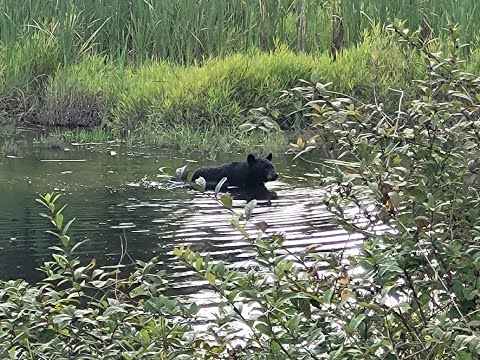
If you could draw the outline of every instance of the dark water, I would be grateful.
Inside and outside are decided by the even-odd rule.
[[[150,151],[149,155],[137,153],[129,154],[114,145],[105,146],[100,150],[73,146],[72,151],[32,149],[21,157],[9,158],[2,156],[0,160],[0,279],[20,278],[35,282],[42,275],[35,269],[50,258],[49,246],[58,245],[55,239],[43,232],[50,228],[48,221],[37,215],[43,210],[34,200],[38,194],[55,190],[62,193],[60,203],[69,203],[64,213],[66,219],[77,218],[69,233],[77,240],[90,239],[81,249],[81,256],[86,262],[95,257],[99,265],[117,265],[121,249],[121,236],[126,238],[129,257],[145,260],[157,255],[169,277],[174,280],[174,290],[179,293],[195,293],[200,285],[173,256],[173,248],[177,245],[191,245],[194,250],[208,252],[212,258],[242,264],[252,256],[245,250],[246,242],[227,224],[231,214],[208,195],[183,188],[175,187],[158,173],[161,166],[179,167],[188,164],[192,167],[244,159],[244,155],[219,157],[212,161],[190,154],[180,154],[169,151]],[[355,246],[360,240],[352,237],[331,224],[329,215],[322,202],[322,190],[308,174],[315,171],[311,164],[291,161],[291,156],[274,155],[273,161],[280,176],[277,182],[268,183],[268,188],[277,192],[278,199],[259,202],[253,213],[253,221],[267,221],[270,229],[287,233],[286,246],[294,250],[317,244],[319,252]],[[247,201],[234,200],[234,208],[240,212]]]

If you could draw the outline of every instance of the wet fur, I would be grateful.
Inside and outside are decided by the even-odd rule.
[[[271,161],[273,154],[269,154],[266,158],[256,158],[250,154],[247,158],[247,162],[234,162],[214,167],[207,167],[198,169],[194,174],[191,181],[194,181],[200,177],[203,177],[206,181],[206,189],[214,189],[223,177],[227,177],[227,181],[223,185],[223,189],[230,187],[249,188],[264,187],[265,182],[276,180],[278,176]]]

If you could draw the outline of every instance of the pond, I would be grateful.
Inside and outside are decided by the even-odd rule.
[[[0,279],[23,278],[32,282],[41,279],[41,274],[37,269],[46,260],[50,259],[50,246],[59,245],[53,237],[44,232],[50,228],[48,221],[38,215],[43,209],[34,200],[39,194],[54,191],[64,194],[58,202],[69,203],[64,213],[66,219],[76,218],[69,234],[76,240],[90,239],[82,248],[79,255],[88,263],[94,257],[99,265],[116,265],[119,260],[123,241],[128,253],[123,263],[131,263],[132,259],[146,260],[156,255],[173,283],[172,291],[177,294],[195,294],[206,284],[200,282],[177,261],[173,254],[173,247],[180,245],[191,245],[194,250],[208,252],[212,258],[242,265],[252,257],[246,249],[247,243],[228,223],[231,214],[217,203],[211,195],[172,185],[168,178],[159,177],[159,168],[165,166],[176,168],[188,164],[190,168],[245,159],[247,154],[216,156],[215,161],[195,154],[182,154],[173,151],[149,149],[143,152],[131,152],[117,143],[99,145],[73,145],[68,149],[46,149],[28,147],[16,157],[0,157]],[[273,200],[259,200],[251,219],[267,222],[270,230],[287,234],[285,246],[295,251],[315,244],[320,252],[353,247],[361,240],[346,233],[331,223],[331,216],[323,204],[323,192],[316,179],[307,175],[315,171],[313,165],[300,161],[292,161],[292,156],[279,154],[272,158],[280,179],[267,185],[268,189],[275,191],[279,197]],[[247,201],[234,199],[234,209],[241,212]]]

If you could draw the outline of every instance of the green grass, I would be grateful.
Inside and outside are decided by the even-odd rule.
[[[193,128],[188,125],[161,128],[149,127],[131,133],[122,140],[113,132],[99,128],[61,131],[57,130],[46,134],[38,134],[34,141],[37,147],[54,148],[60,148],[71,147],[72,142],[85,145],[98,144],[102,149],[110,141],[116,140],[124,143],[130,150],[140,149],[145,152],[145,147],[152,148],[166,148],[178,150],[184,154],[195,152],[213,159],[219,154],[225,154],[255,152],[268,152],[279,153],[284,152],[288,145],[289,140],[286,133],[256,133],[252,134],[240,133],[234,127],[222,131],[218,129],[213,130]]]
[[[249,134],[243,133],[239,133],[237,129],[231,127],[223,130],[218,128],[208,129],[201,129],[187,125],[156,128],[149,128],[144,130],[133,136],[138,136],[132,143],[137,144],[142,142],[162,148],[173,148],[178,150],[183,153],[188,153],[193,151],[198,152],[210,157],[220,154],[242,152],[240,153],[270,151],[275,153],[284,152],[288,145],[287,135],[283,133],[270,134],[262,133]]]
[[[207,59],[199,65],[180,65],[172,62],[151,60],[136,64],[128,64],[105,55],[84,55],[67,66],[58,66],[58,43],[42,36],[33,47],[36,53],[28,62],[24,47],[19,46],[17,52],[7,54],[5,48],[1,52],[0,73],[3,77],[3,91],[0,101],[4,116],[20,121],[26,120],[30,122],[67,129],[96,127],[110,139],[120,138],[132,145],[136,143],[171,146],[183,149],[214,149],[218,142],[225,142],[224,150],[230,145],[231,151],[254,146],[263,139],[248,140],[248,135],[240,134],[238,127],[245,121],[250,109],[275,104],[283,90],[299,85],[299,79],[309,79],[314,72],[322,82],[332,82],[332,89],[352,96],[367,103],[377,100],[389,111],[397,110],[400,94],[394,90],[402,90],[413,95],[413,80],[421,78],[424,71],[419,55],[410,48],[397,42],[394,36],[377,25],[366,31],[358,44],[345,49],[334,62],[327,53],[317,54],[297,53],[282,45],[271,51],[229,55]],[[463,67],[474,72],[480,61],[480,52],[474,50]],[[268,135],[268,139],[278,137],[272,147],[286,142],[284,135]]]
[[[346,46],[351,46],[362,40],[363,31],[370,28],[372,23],[386,24],[395,18],[406,19],[408,28],[417,29],[424,19],[423,14],[427,14],[435,36],[452,21],[464,25],[461,34],[463,42],[474,42],[478,44],[480,9],[476,0],[425,0],[329,0],[325,1],[305,0],[306,5],[302,11],[301,0],[152,0],[130,1],[91,0],[36,1],[28,0],[0,0],[0,42],[10,49],[21,46],[40,35],[55,40],[58,44],[57,56],[63,65],[68,65],[87,53],[103,54],[130,62],[143,62],[151,59],[172,61],[182,64],[192,64],[213,56],[223,56],[227,54],[260,50],[267,51],[275,49],[279,44],[285,44],[293,51],[299,47],[298,20],[300,16],[306,18],[306,52],[319,53],[329,49],[332,29],[331,22],[333,1],[341,3]]]
[[[479,37],[480,33],[477,24],[480,18],[480,7],[477,0],[392,0],[358,0],[350,1],[344,0],[342,8],[343,22],[345,26],[345,35],[347,43],[354,43],[359,40],[359,36],[363,31],[371,26],[372,21],[376,23],[385,24],[397,18],[406,20],[406,26],[415,31],[422,23],[426,16],[429,25],[433,31],[433,37],[439,36],[444,37],[443,29],[448,28],[450,23],[458,23],[462,25],[460,33],[462,43],[471,43],[478,44]]]
[[[357,45],[347,49],[333,63],[328,54],[315,55],[293,52],[285,46],[279,46],[275,51],[228,55],[224,57],[207,59],[200,65],[180,65],[165,61],[150,61],[135,65],[126,65],[122,62],[102,55],[86,55],[70,65],[61,67],[43,65],[45,61],[39,57],[26,64],[31,71],[25,73],[34,75],[36,69],[54,69],[44,76],[41,90],[28,85],[15,98],[18,108],[23,109],[30,115],[28,120],[44,125],[67,128],[98,127],[111,138],[125,139],[130,145],[136,143],[172,146],[182,149],[213,149],[218,146],[223,149],[246,149],[266,139],[248,139],[248,135],[239,133],[238,126],[245,122],[250,109],[275,103],[283,90],[299,85],[299,79],[309,79],[314,71],[323,82],[332,82],[335,90],[350,94],[368,103],[376,96],[381,97],[387,107],[396,108],[397,96],[390,88],[408,90],[413,86],[411,80],[416,79],[421,70],[417,55],[396,42],[391,34],[387,35],[378,27],[365,34],[363,40]],[[270,145],[285,144],[285,135],[268,135],[268,139],[278,138]],[[50,43],[41,42],[44,47],[39,53],[46,54],[50,48]],[[6,108],[6,113],[16,118],[16,112]],[[11,98],[14,93],[4,91]],[[32,84],[34,79],[22,82]]]
[[[48,82],[43,102],[44,112],[61,111],[62,106],[73,103],[73,98],[81,96],[91,102],[88,107],[81,101],[83,112],[87,108],[97,109],[104,125],[120,133],[132,132],[144,125],[162,127],[185,125],[213,128],[222,128],[240,125],[249,109],[272,103],[279,97],[281,91],[299,85],[299,79],[308,79],[314,71],[324,82],[333,82],[336,90],[347,93],[369,102],[375,94],[388,98],[389,88],[406,89],[412,86],[411,80],[416,79],[421,72],[418,56],[398,44],[391,35],[387,36],[378,29],[364,37],[361,43],[344,51],[334,63],[327,54],[318,55],[296,54],[283,46],[273,52],[244,55],[238,54],[208,60],[201,66],[182,66],[164,62],[150,62],[135,66],[124,66],[100,56],[89,56],[74,64],[58,71]],[[55,118],[49,117],[47,123],[56,124],[55,119],[63,119],[61,114]],[[74,126],[76,121],[72,114],[72,108],[68,108],[70,120]],[[83,114],[80,110],[73,114],[79,116]]]

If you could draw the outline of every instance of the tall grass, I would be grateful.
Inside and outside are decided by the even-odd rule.
[[[295,3],[290,0],[152,0],[130,1],[92,0],[71,0],[42,2],[29,0],[0,0],[0,28],[0,40],[3,44],[10,45],[39,31],[56,34],[66,62],[89,50],[131,60],[144,60],[150,58],[169,60],[188,64],[202,60],[204,56],[221,55],[233,50],[261,49],[265,50],[273,48],[277,42],[286,43],[295,42],[295,27],[296,9]],[[311,1],[311,17],[321,7]]]
[[[412,80],[418,78],[421,68],[417,55],[399,45],[391,35],[385,35],[378,26],[374,31],[367,33],[358,45],[347,49],[332,63],[328,54],[314,55],[293,52],[286,47],[279,47],[275,51],[250,54],[237,54],[207,60],[200,66],[181,66],[166,62],[150,62],[135,66],[122,67],[119,63],[100,56],[89,56],[57,72],[48,83],[42,107],[46,121],[56,125],[68,125],[83,124],[83,117],[96,115],[88,112],[93,109],[100,117],[102,123],[115,132],[133,136],[137,133],[151,132],[154,127],[157,135],[179,126],[189,126],[204,130],[237,128],[242,122],[250,109],[274,103],[281,91],[299,85],[299,79],[309,79],[313,71],[325,82],[333,81],[335,90],[349,94],[365,101],[371,101],[374,96],[380,97],[386,106],[394,108],[398,99],[392,95],[390,88],[406,90],[413,88]],[[70,124],[63,123],[63,118],[69,118]]]
[[[191,64],[209,57],[232,53],[274,49],[281,43],[292,49],[300,49],[312,52],[320,52],[329,49],[331,38],[331,25],[332,0],[319,1],[315,0],[141,0],[137,1],[81,0],[46,1],[26,0],[0,0],[0,43],[10,48],[41,33],[57,39],[61,62],[66,65],[86,53],[107,54],[114,58],[137,62],[152,59],[168,60],[183,64]],[[363,31],[369,28],[373,22],[382,24],[396,17],[408,20],[406,25],[414,30],[421,24],[426,13],[436,35],[450,20],[463,24],[462,36],[464,41],[477,41],[479,32],[476,25],[480,17],[480,7],[475,0],[342,0],[341,4],[346,45],[353,45],[361,40]]]
[[[175,134],[188,134],[199,139],[200,133],[217,134],[235,129],[242,121],[250,108],[271,104],[281,91],[295,86],[300,78],[309,78],[314,71],[326,82],[332,81],[337,90],[370,102],[377,95],[389,109],[397,105],[398,98],[390,89],[408,90],[420,72],[417,55],[409,49],[400,46],[382,30],[382,23],[394,17],[404,18],[412,29],[425,22],[432,26],[433,36],[451,20],[462,23],[464,40],[478,41],[478,30],[473,26],[480,15],[480,11],[474,0],[463,0],[460,7],[455,0],[337,0],[335,12],[342,16],[346,45],[333,63],[326,51],[332,39],[332,0],[322,2],[314,0],[151,0],[127,1],[93,0],[38,1],[30,0],[0,0],[0,114],[16,119],[25,119],[43,124],[72,127],[105,126],[111,134],[136,138],[161,139],[162,143],[172,136],[179,141],[188,137]],[[467,68],[479,63],[479,52],[473,50]]]
[[[342,12],[346,33],[346,43],[353,43],[359,40],[361,35],[362,31],[370,26],[372,22],[384,24],[398,18],[406,21],[406,27],[415,30],[426,21],[433,32],[432,36],[442,36],[442,29],[447,28],[450,23],[460,23],[462,27],[460,34],[462,43],[467,43],[472,42],[478,44],[480,30],[477,25],[480,20],[480,3],[476,0],[365,0],[342,0]]]

